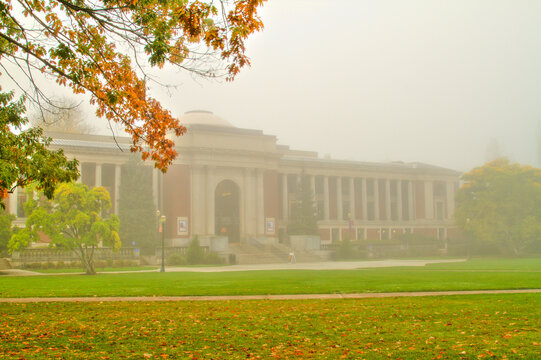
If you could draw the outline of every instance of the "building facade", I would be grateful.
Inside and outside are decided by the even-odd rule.
[[[277,143],[277,138],[257,130],[237,128],[223,119],[205,111],[193,111],[181,116],[181,122],[189,129],[185,135],[175,140],[178,156],[165,175],[153,169],[153,193],[157,208],[166,216],[165,235],[170,245],[176,245],[195,235],[202,237],[228,236],[229,242],[244,242],[253,239],[275,240],[286,229],[295,201],[297,187],[301,176],[308,176],[317,211],[319,232],[322,244],[339,241],[347,236],[351,239],[377,241],[405,233],[423,234],[442,240],[454,235],[453,214],[455,206],[454,197],[457,190],[460,174],[456,171],[419,163],[377,163],[344,161],[318,157],[315,152],[293,150]],[[54,148],[63,148],[67,156],[76,158],[80,161],[81,182],[90,186],[105,186],[112,196],[113,212],[117,212],[119,187],[121,182],[121,166],[130,156],[129,139],[94,135],[52,134]],[[8,210],[22,218],[21,206],[25,201],[23,191],[12,195],[8,202]]]

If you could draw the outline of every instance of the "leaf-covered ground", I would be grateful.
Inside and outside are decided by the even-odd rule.
[[[517,295],[487,295],[417,298],[345,300],[203,302],[149,303],[76,303],[0,304],[0,358],[46,359],[55,358],[78,359],[166,358],[235,359],[257,358],[268,359],[284,359],[303,358],[336,359],[388,358],[399,359],[519,358],[538,359],[541,355],[541,294],[521,294]]]

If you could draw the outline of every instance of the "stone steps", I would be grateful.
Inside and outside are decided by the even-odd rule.
[[[11,263],[9,260],[4,258],[0,258],[0,270],[10,269],[12,268]]]

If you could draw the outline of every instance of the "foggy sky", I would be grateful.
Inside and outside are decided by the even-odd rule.
[[[260,12],[266,29],[250,38],[247,46],[253,67],[243,70],[233,83],[195,79],[185,73],[161,74],[161,80],[179,87],[168,92],[153,86],[151,93],[177,116],[191,110],[209,110],[238,127],[256,129],[278,137],[278,142],[296,149],[317,151],[321,156],[330,154],[332,158],[367,161],[418,161],[464,171],[487,162],[487,154],[496,148],[501,155],[525,164],[536,164],[538,123],[541,119],[541,0],[458,0],[454,1],[404,0],[269,0]]]

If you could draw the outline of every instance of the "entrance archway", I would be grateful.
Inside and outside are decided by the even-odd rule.
[[[215,192],[215,234],[229,237],[228,238],[230,243],[236,243],[240,242],[240,199],[238,186],[232,180],[222,180],[217,186]]]

